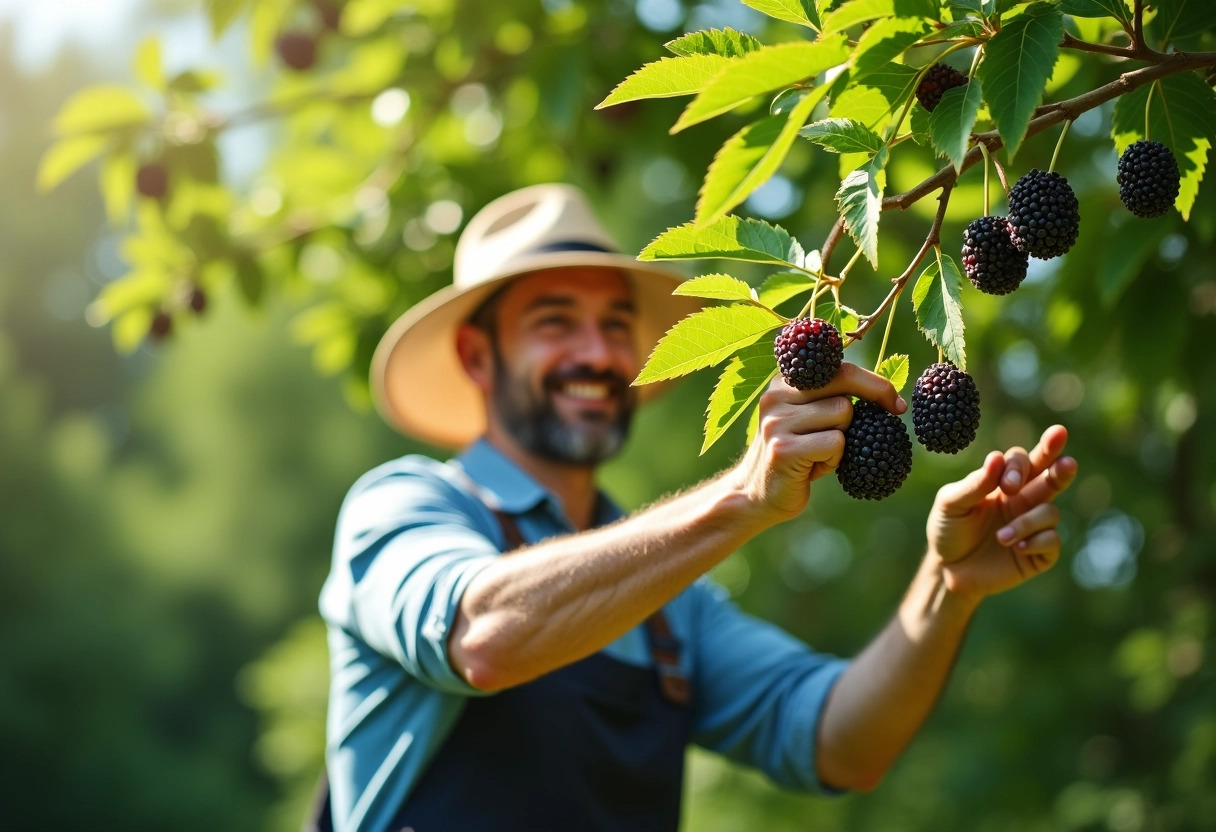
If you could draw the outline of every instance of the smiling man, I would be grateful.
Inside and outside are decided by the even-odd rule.
[[[410,455],[375,468],[355,483],[339,515],[332,568],[320,601],[329,629],[332,674],[327,761],[333,796],[320,821],[343,831],[443,832],[678,829],[684,752],[692,742],[758,768],[784,787],[830,794],[874,787],[919,729],[939,696],[972,615],[984,597],[1013,587],[1051,567],[1059,556],[1054,499],[1075,478],[1076,461],[1062,455],[1067,432],[1055,425],[1033,450],[992,451],[978,470],[940,490],[927,519],[928,550],[890,624],[850,662],[820,654],[772,625],[743,614],[701,576],[756,534],[802,512],[815,482],[838,466],[855,396],[902,414],[907,406],[887,381],[848,363],[823,390],[797,391],[778,379],[762,397],[759,435],[737,464],[696,488],[627,517],[595,485],[595,467],[623,446],[635,406],[662,388],[628,386],[661,333],[691,309],[691,300],[670,295],[679,278],[616,253],[577,189],[549,184],[514,192],[490,204],[471,220],[457,247],[454,285],[411,310],[387,332],[373,363],[373,388],[386,421],[409,435],[464,452],[447,463]]]

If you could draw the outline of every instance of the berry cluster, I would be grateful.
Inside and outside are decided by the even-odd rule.
[[[173,317],[170,311],[164,308],[155,310],[149,329],[149,337],[155,341],[165,340],[171,335],[173,326]],[[183,306],[188,308],[195,314],[201,315],[205,311],[207,304],[207,297],[203,289],[197,285],[192,285],[185,296]]]
[[[987,216],[972,221],[964,231],[964,244],[962,250],[962,261],[964,270],[972,284],[982,292],[995,295],[1008,294],[1018,287],[1027,275],[1028,263],[1028,254],[1018,249],[1013,240],[1011,223],[1005,217]]]
[[[934,64],[923,76],[915,92],[916,97],[920,104],[929,112],[933,112],[940,102],[943,95],[949,89],[965,85],[969,82],[967,76],[952,67],[945,64]]]
[[[899,418],[876,403],[859,399],[854,405],[852,420],[845,433],[845,446],[841,462],[836,471],[838,479],[844,491],[853,498],[879,500],[891,495],[900,487],[910,472],[912,460],[912,446],[906,426]]]
[[[313,29],[319,28],[320,32],[301,30],[283,32],[275,39],[275,49],[282,63],[289,68],[296,71],[305,71],[314,67],[321,35],[326,31],[336,31],[339,27],[341,15],[341,8],[335,0],[313,0],[312,4],[317,25]]]
[[[1012,240],[1019,250],[1039,259],[1048,259],[1060,256],[1067,252],[1076,241],[1079,231],[1079,204],[1076,196],[1065,177],[1058,173],[1032,169],[1015,183],[1009,194],[1009,220],[1012,227]]]
[[[1180,191],[1180,172],[1176,159],[1170,150],[1158,141],[1140,140],[1128,146],[1119,160],[1117,179],[1121,201],[1134,214],[1143,218],[1154,218],[1166,214],[1173,205]]]
[[[915,382],[912,402],[913,424],[918,441],[930,451],[953,454],[967,447],[975,438],[980,418],[980,395],[973,377],[949,363],[936,363],[927,368]]]
[[[789,385],[801,390],[816,389],[824,387],[831,381],[843,362],[843,347],[839,333],[833,325],[819,318],[802,318],[786,324],[775,339],[774,351],[781,373]]]

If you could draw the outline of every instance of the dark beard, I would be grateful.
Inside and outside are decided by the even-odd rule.
[[[534,394],[527,379],[514,377],[496,353],[493,405],[507,432],[526,450],[550,461],[577,466],[594,466],[615,455],[623,445],[628,435],[635,403],[634,392],[625,379],[613,372],[596,372],[586,367],[548,374],[543,381],[544,392],[538,397]],[[564,421],[553,406],[550,395],[568,381],[608,383],[621,402],[616,419],[572,425]]]

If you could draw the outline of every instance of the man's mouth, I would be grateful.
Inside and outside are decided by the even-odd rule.
[[[570,398],[591,402],[602,402],[614,396],[614,392],[611,386],[605,383],[582,381],[567,381],[559,387],[559,392]]]

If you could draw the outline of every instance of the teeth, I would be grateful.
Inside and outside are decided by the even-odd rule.
[[[607,399],[609,392],[607,385],[591,383],[579,383],[567,383],[563,388],[563,393],[569,397],[591,400],[598,400]]]

